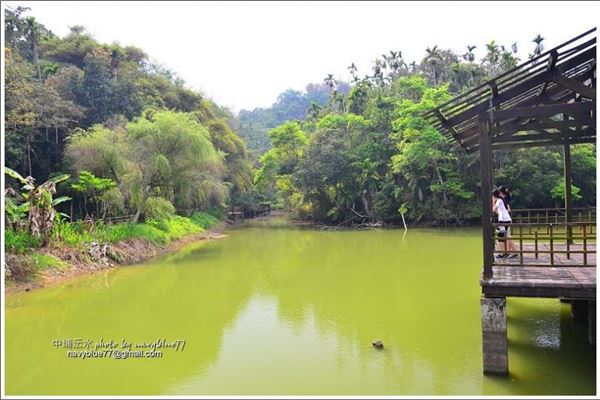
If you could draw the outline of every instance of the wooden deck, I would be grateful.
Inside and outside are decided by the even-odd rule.
[[[481,278],[482,291],[486,296],[495,297],[517,296],[522,297],[546,297],[596,299],[596,263],[595,244],[587,244],[587,252],[584,264],[584,253],[571,253],[568,259],[566,253],[553,253],[554,265],[551,264],[550,245],[544,244],[537,247],[539,252],[537,259],[534,253],[524,253],[522,265],[520,256],[510,259],[494,259],[493,276],[490,280]],[[553,245],[553,251],[566,251],[566,244]],[[570,251],[582,251],[582,245],[570,245]],[[523,251],[535,251],[533,245],[524,244]]]

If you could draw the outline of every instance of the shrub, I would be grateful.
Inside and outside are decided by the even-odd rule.
[[[159,222],[163,228],[162,229],[165,233],[168,241],[176,240],[185,236],[189,234],[198,233],[203,231],[202,227],[192,222],[192,220],[188,218],[180,216],[174,216],[170,218]],[[152,221],[148,223],[155,223],[155,221]]]
[[[195,212],[190,218],[193,223],[203,228],[203,229],[207,229],[215,225],[219,222],[218,218],[211,214],[204,212]]]
[[[33,236],[27,232],[16,232],[11,229],[5,230],[5,249],[12,252],[21,254],[30,248],[41,247],[41,238],[39,237]]]
[[[117,188],[113,188],[108,190],[102,195],[101,200],[103,206],[103,210],[109,215],[117,215],[124,212],[125,208],[125,200],[123,195],[121,191]]]
[[[171,217],[175,212],[175,208],[172,203],[168,200],[160,197],[149,197],[146,201],[144,205],[144,214],[146,218],[151,219],[162,220]]]
[[[66,244],[71,246],[92,242],[93,240],[84,221],[78,221],[71,223],[61,221],[54,226],[53,238]]]
[[[168,240],[165,232],[147,223],[136,224],[128,222],[114,225],[108,228],[106,234],[106,241],[113,243],[133,238],[144,238],[155,244],[166,244]]]

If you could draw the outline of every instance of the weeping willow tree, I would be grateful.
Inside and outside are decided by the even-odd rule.
[[[143,213],[147,201],[152,198],[163,198],[172,203],[178,211],[200,210],[215,207],[222,207],[228,198],[230,185],[223,180],[225,174],[224,153],[215,149],[209,131],[191,114],[166,110],[156,111],[148,110],[140,117],[122,128],[110,129],[99,126],[78,133],[71,138],[67,148],[67,154],[76,170],[88,170],[103,176],[108,176],[115,179],[128,202],[129,207],[135,214],[134,220],[137,221]]]

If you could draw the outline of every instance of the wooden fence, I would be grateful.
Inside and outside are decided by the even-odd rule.
[[[499,237],[497,233],[499,228],[506,225],[498,223],[492,223],[495,234],[493,238],[487,238],[496,244],[490,247],[496,255],[506,253],[517,254],[517,257],[503,258],[493,257],[493,265],[512,266],[556,266],[579,267],[596,267],[596,226],[595,222],[523,223],[510,223],[510,237]],[[514,243],[515,251],[506,251],[505,245],[510,240]]]

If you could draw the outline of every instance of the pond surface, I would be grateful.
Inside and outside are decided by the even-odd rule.
[[[402,230],[324,231],[287,227],[250,227],[229,231],[230,238],[195,244],[148,264],[117,269],[74,279],[55,287],[6,297],[6,394],[104,395],[203,394],[357,395],[548,394],[594,394],[596,383],[595,349],[587,344],[587,330],[569,317],[569,306],[556,300],[509,299],[509,378],[492,378],[482,376],[479,287],[481,241],[478,229],[412,229],[406,233]],[[162,357],[115,358],[114,353],[103,358],[73,358],[90,340],[92,351],[96,343],[114,341],[121,348],[123,339],[133,345],[161,340],[186,340],[179,349],[161,347]],[[385,349],[378,352],[370,343],[382,339]]]

